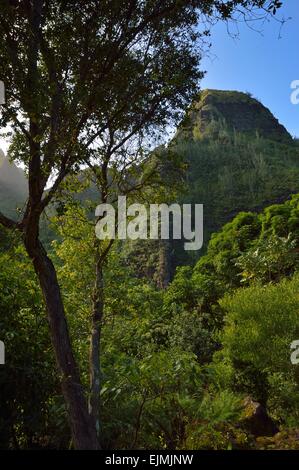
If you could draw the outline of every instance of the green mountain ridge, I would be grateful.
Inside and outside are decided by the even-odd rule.
[[[186,191],[177,195],[178,203],[204,204],[204,248],[200,254],[204,252],[211,235],[241,211],[258,210],[272,203],[282,202],[292,194],[299,191],[299,149],[298,144],[265,106],[248,94],[236,91],[204,90],[188,110],[170,146],[187,165]],[[23,203],[27,196],[27,181],[23,171],[7,160],[1,152],[0,157],[0,209],[12,216],[15,212],[15,207]],[[190,262],[189,254],[182,252],[180,242],[175,242],[173,266]],[[97,192],[92,186],[77,197],[82,201],[99,197]],[[197,252],[192,255],[197,259],[199,255]]]
[[[204,248],[199,252],[185,252],[180,241],[173,243],[171,264],[173,273],[177,265],[194,263],[206,251],[211,235],[232,219],[240,211],[258,211],[269,205],[282,202],[299,191],[299,145],[266,107],[246,93],[231,91],[204,90],[187,112],[170,147],[178,153],[188,168],[186,178],[186,192],[178,197],[178,203],[204,204]]]

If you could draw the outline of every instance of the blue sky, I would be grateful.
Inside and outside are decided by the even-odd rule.
[[[256,29],[263,30],[262,34],[253,31],[244,24],[239,24],[239,37],[235,41],[227,32],[227,27],[224,23],[218,24],[212,29],[210,57],[203,60],[202,67],[207,73],[201,84],[201,88],[208,88],[246,91],[250,92],[267,106],[293,136],[299,136],[299,105],[293,105],[290,100],[291,90],[290,85],[293,80],[299,80],[299,0],[284,0],[284,6],[277,15],[278,17],[291,18],[284,24],[282,31],[279,23],[272,21],[263,25],[256,24]],[[230,31],[235,32],[236,30],[233,26]]]

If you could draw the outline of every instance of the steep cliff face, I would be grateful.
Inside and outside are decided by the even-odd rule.
[[[182,124],[181,130],[186,137],[188,136],[194,139],[200,139],[206,137],[213,137],[213,133],[224,128],[228,130],[247,134],[248,135],[254,135],[280,142],[291,142],[292,138],[287,131],[264,105],[246,93],[234,91],[210,90],[204,90],[200,95],[199,99],[194,103],[187,114],[186,118]]]
[[[165,287],[172,277],[177,266],[196,262],[205,251],[212,234],[229,221],[239,212],[261,210],[266,206],[284,201],[293,193],[299,192],[299,148],[298,144],[265,106],[244,92],[205,90],[188,111],[169,147],[177,155],[177,159],[187,170],[185,177],[185,191],[180,191],[175,202],[182,204],[204,204],[204,247],[199,251],[185,251],[182,240],[170,240],[167,249],[157,242],[145,246],[144,242],[138,244],[138,252],[134,243],[126,256],[131,260],[136,272],[154,279],[158,279],[158,285]],[[139,265],[141,258],[146,260]]]
[[[204,249],[191,255],[195,257],[203,253],[212,234],[239,212],[261,209],[267,205],[287,199],[291,194],[299,192],[299,148],[298,144],[267,108],[258,101],[245,93],[229,91],[205,90],[189,109],[172,143],[173,147],[188,167],[186,179],[186,194],[179,199],[184,203],[204,204]],[[175,264],[187,264],[190,256],[183,251],[178,243],[175,255]]]

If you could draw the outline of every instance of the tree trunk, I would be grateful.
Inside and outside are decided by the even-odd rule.
[[[95,425],[98,435],[100,430],[100,391],[101,387],[100,378],[101,371],[100,370],[100,351],[101,329],[103,316],[104,302],[104,295],[103,274],[102,261],[99,250],[99,246],[96,245],[95,268],[95,281],[93,297],[92,327],[90,349],[90,387],[89,408],[89,412]],[[98,241],[95,242],[98,245]]]
[[[62,385],[62,390],[67,407],[69,420],[74,447],[79,450],[83,450],[88,449],[93,450],[100,449],[94,424],[88,412],[88,408],[80,378],[78,368],[73,353],[59,285],[54,265],[47,255],[42,245],[38,242],[33,251],[31,246],[26,246],[27,251],[33,262],[35,270],[39,280],[46,306],[51,338],[56,358],[59,373]]]

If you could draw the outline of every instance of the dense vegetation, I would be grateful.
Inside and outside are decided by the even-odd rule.
[[[105,311],[102,335],[102,356],[101,423],[104,446],[108,448],[252,448],[264,446],[285,447],[296,445],[294,428],[298,427],[299,393],[295,367],[290,363],[290,344],[298,335],[299,281],[297,276],[299,239],[299,194],[284,203],[268,207],[261,213],[240,213],[211,238],[207,252],[194,267],[180,267],[167,290],[158,289],[153,282],[138,278],[120,255],[123,246],[114,245],[104,272],[105,292]],[[16,240],[11,240],[9,250],[1,253],[1,312],[1,332],[6,343],[9,366],[1,373],[1,403],[7,412],[1,414],[1,447],[44,447],[63,448],[69,445],[70,438],[65,423],[65,407],[59,392],[58,378],[53,371],[53,357],[37,282],[25,255]],[[93,282],[93,229],[84,210],[77,205],[69,208],[55,222],[61,241],[54,242],[52,255],[60,266],[59,279],[64,287],[63,294],[77,358],[87,387],[88,383],[87,362],[88,338]],[[280,430],[279,437],[271,438],[267,429],[263,437],[263,423],[252,430],[250,406],[249,398],[264,405]]]
[[[187,168],[185,197],[179,196],[180,202],[202,202],[205,208],[204,221],[204,252],[211,235],[241,211],[259,211],[268,205],[284,201],[289,195],[298,191],[299,169],[299,147],[285,129],[261,103],[246,93],[210,90],[205,90],[186,115],[172,144],[185,163]],[[181,246],[177,244],[173,261],[174,265],[196,261],[182,251]]]
[[[183,134],[176,136],[170,148],[174,157],[164,163],[155,190],[149,188],[144,200],[174,200],[204,203],[206,216],[205,225],[206,246],[199,259],[181,258],[182,251],[177,244],[173,256],[178,267],[170,283],[163,284],[163,258],[169,256],[170,246],[156,242],[115,242],[104,265],[103,278],[105,300],[101,333],[101,434],[103,448],[219,449],[236,448],[295,448],[299,414],[299,379],[297,367],[290,363],[290,344],[299,337],[297,314],[299,306],[299,281],[297,272],[299,263],[299,195],[295,194],[281,204],[267,205],[267,201],[280,200],[298,188],[298,148],[294,141],[278,142],[269,138],[230,129],[228,122],[212,120],[208,123],[206,118],[201,136],[190,137],[193,125],[182,123]],[[1,229],[1,338],[7,346],[7,367],[1,371],[1,448],[64,448],[72,445],[67,423],[66,409],[60,391],[44,308],[36,277],[18,236]],[[47,223],[46,234],[52,258],[56,264],[76,358],[80,367],[84,388],[89,389],[88,363],[89,337],[94,290],[94,223],[90,214],[97,201],[97,189],[82,177],[68,180],[55,213]],[[256,421],[255,406],[263,406],[264,418]],[[184,179],[174,192],[171,182],[176,178],[180,181]],[[247,208],[247,212],[239,212],[230,222],[237,208]],[[235,100],[238,94],[227,93],[227,99]],[[253,210],[258,206],[268,206],[258,212]]]
[[[0,369],[0,447],[6,449],[228,449],[297,447],[299,372],[290,359],[290,343],[298,338],[298,145],[265,107],[245,93],[207,91],[198,96],[198,85],[203,75],[199,65],[213,24],[218,21],[264,21],[274,16],[283,3],[278,0],[169,0],[115,1],[34,0],[25,2],[5,1],[0,11],[0,36],[1,75],[5,78],[5,104],[1,107],[0,126],[11,134],[10,164],[0,156],[0,194],[3,204],[0,213],[0,332],[6,348],[6,365]],[[204,203],[206,212],[206,244],[200,258],[183,257],[180,242],[132,243],[99,239],[94,232],[103,215],[94,215],[95,205],[117,200],[118,195],[126,195],[131,201]],[[167,129],[175,126],[185,116],[172,142],[165,147]],[[9,174],[13,180],[21,175],[24,186],[15,189],[8,181]],[[27,180],[14,163],[22,164]]]

